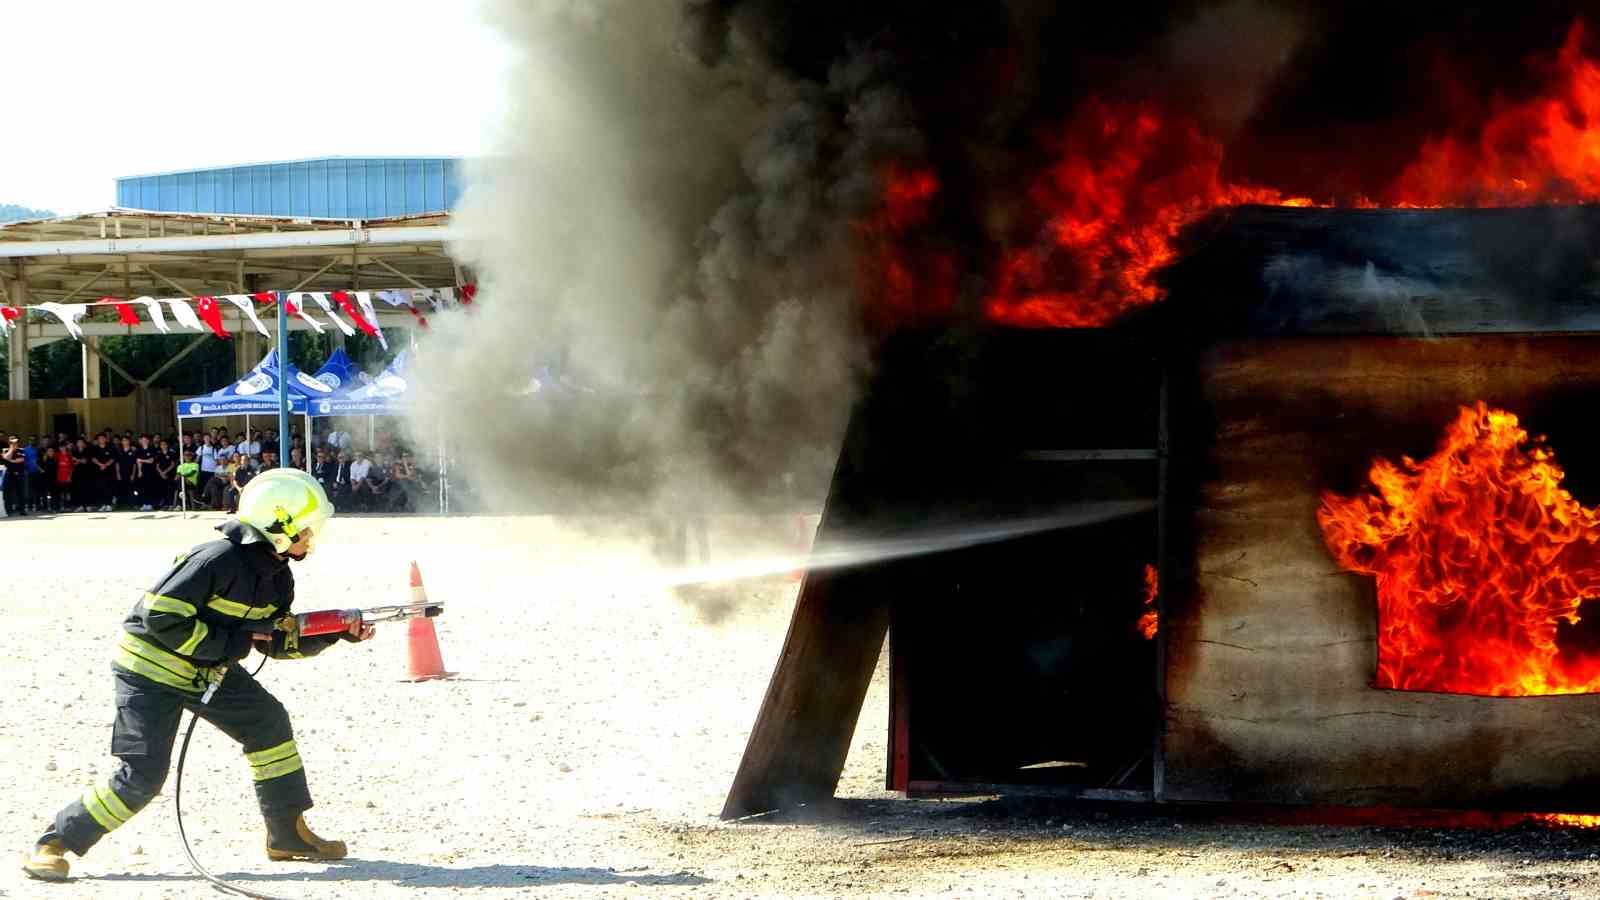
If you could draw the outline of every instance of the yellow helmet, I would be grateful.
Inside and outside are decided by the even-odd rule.
[[[326,523],[336,512],[321,484],[308,473],[299,469],[285,467],[268,470],[249,481],[240,494],[237,517],[242,522],[255,528],[271,542],[275,551],[282,553],[295,542],[302,530],[310,528],[316,536],[322,534]]]

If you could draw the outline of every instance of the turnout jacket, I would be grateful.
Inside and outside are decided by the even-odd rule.
[[[340,639],[337,634],[301,638],[296,631],[276,629],[274,624],[292,611],[295,584],[287,561],[274,555],[269,542],[252,527],[232,519],[217,527],[223,538],[203,544],[178,557],[171,569],[142,597],[126,618],[113,660],[113,667],[178,690],[199,695],[214,681],[219,681],[229,662],[246,657],[253,647],[275,658],[300,658],[314,655]],[[255,634],[271,635],[270,642],[252,640]]]

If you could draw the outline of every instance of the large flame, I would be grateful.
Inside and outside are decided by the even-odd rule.
[[[1158,301],[1163,295],[1152,275],[1175,258],[1173,242],[1182,227],[1218,206],[1254,203],[1308,205],[1304,198],[1288,198],[1270,188],[1228,182],[1221,177],[1223,147],[1186,117],[1167,115],[1150,105],[1114,104],[1094,99],[1083,106],[1066,131],[1058,161],[1036,181],[1028,196],[1033,207],[1048,212],[1043,230],[1032,245],[1003,252],[985,310],[990,319],[1007,324],[1042,327],[1090,327],[1103,324],[1132,308]]]
[[[1600,198],[1600,64],[1583,53],[1587,29],[1581,21],[1573,25],[1557,58],[1552,86],[1545,95],[1517,103],[1502,101],[1476,134],[1466,137],[1445,136],[1427,142],[1416,160],[1402,174],[1391,190],[1396,205],[1435,206],[1506,206],[1586,202]]]
[[[1183,227],[1219,207],[1240,204],[1308,205],[1332,202],[1333,198],[1293,196],[1242,174],[1225,176],[1226,145],[1182,111],[1147,101],[1118,101],[1097,97],[1081,102],[1052,139],[1052,162],[1032,178],[1029,189],[1002,214],[1005,245],[993,250],[989,262],[970,258],[961,267],[988,278],[981,309],[990,321],[1028,327],[1096,327],[1165,296],[1154,275],[1175,258],[1175,238]],[[1389,183],[1371,185],[1355,205],[1401,207],[1506,206],[1600,201],[1600,64],[1584,50],[1587,33],[1582,21],[1573,23],[1563,46],[1552,59],[1532,60],[1528,82],[1543,87],[1532,99],[1497,100],[1486,115],[1463,124],[1458,133],[1418,140],[1419,150]],[[868,226],[870,309],[882,325],[948,314],[956,302],[958,279],[954,257],[930,244],[925,217],[941,186],[936,172],[890,171],[883,213]]]
[[[1481,403],[1461,410],[1432,456],[1420,461],[1377,459],[1370,468],[1370,488],[1349,497],[1326,492],[1317,515],[1327,546],[1342,569],[1376,576],[1378,611],[1378,687],[1501,696],[1583,693],[1600,689],[1600,650],[1563,645],[1562,631],[1579,622],[1585,599],[1600,596],[1600,510],[1584,507],[1562,488],[1564,473],[1541,438],[1531,440],[1514,414]]]

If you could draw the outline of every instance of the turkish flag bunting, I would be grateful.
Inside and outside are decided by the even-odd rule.
[[[0,307],[0,315],[4,318],[7,323],[13,322],[22,316],[22,310],[13,306]]]
[[[225,339],[231,339],[231,334],[225,330],[215,296],[202,296],[195,299],[197,312],[201,320],[219,337]]]
[[[408,306],[409,311],[417,322],[420,327],[427,328],[428,324],[427,318],[418,309],[413,306]]]
[[[349,294],[341,290],[334,290],[330,296],[342,311],[346,313],[363,333],[370,337],[376,337],[378,333],[375,327],[362,316],[361,312],[357,310]]]
[[[118,318],[120,323],[129,326],[136,326],[141,323],[135,312],[129,303],[121,301],[115,300],[115,298],[106,297],[100,299],[112,301],[117,311]]]
[[[464,305],[469,305],[474,301],[476,293],[476,287],[475,283],[462,285],[459,289],[459,294]]]
[[[273,292],[257,292],[251,295],[257,303],[266,304],[270,304],[276,301],[276,294]]]

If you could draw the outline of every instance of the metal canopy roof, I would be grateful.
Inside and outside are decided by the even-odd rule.
[[[117,208],[102,213],[0,224],[0,300],[10,304],[46,302],[86,302],[108,295],[121,298],[191,296],[276,290],[440,288],[462,284],[463,276],[447,252],[447,243],[455,237],[446,214],[367,220],[171,213]],[[118,325],[114,333],[156,333],[152,324],[129,329]],[[115,318],[113,309],[95,311],[86,322]],[[52,336],[56,326],[41,325],[40,336]],[[410,315],[390,313],[397,325]]]

